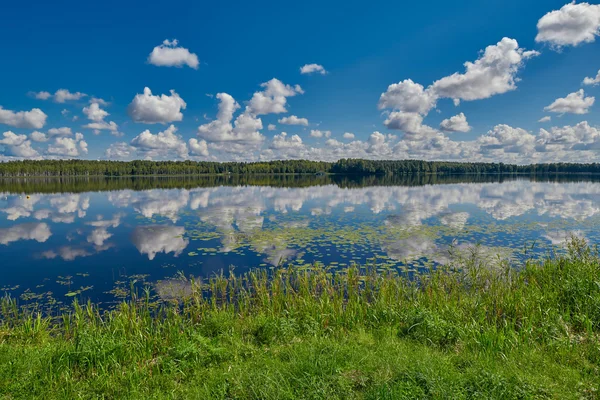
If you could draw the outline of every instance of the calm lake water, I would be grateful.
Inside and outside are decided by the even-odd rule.
[[[411,273],[460,257],[476,256],[491,263],[506,259],[517,261],[561,250],[570,234],[584,238],[592,244],[600,243],[600,183],[585,177],[531,180],[525,177],[456,177],[368,178],[286,177],[215,177],[199,180],[168,178],[140,179],[38,180],[0,180],[0,291],[21,299],[20,303],[39,302],[70,304],[73,296],[109,305],[126,295],[132,282],[149,286],[159,293],[169,279],[181,274],[206,277],[231,268],[237,273],[256,267],[267,268],[279,265],[291,265],[298,268],[317,262],[336,267],[369,263],[384,268],[396,268]]]

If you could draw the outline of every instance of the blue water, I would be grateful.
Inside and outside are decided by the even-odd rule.
[[[343,185],[327,180],[313,186],[295,180],[289,187],[231,184],[211,186],[203,182],[181,184],[184,188],[166,189],[160,188],[140,190],[124,189],[104,191],[88,182],[61,186],[38,182],[24,187],[5,182],[0,184],[0,289],[26,304],[30,302],[71,303],[73,298],[111,304],[127,294],[132,282],[156,290],[158,282],[177,276],[208,277],[221,271],[239,273],[252,268],[270,268],[281,265],[297,268],[316,263],[341,267],[355,263],[366,263],[409,271],[417,271],[428,266],[455,262],[457,258],[475,255],[485,261],[518,263],[529,257],[540,257],[551,251],[561,251],[571,234],[594,244],[600,243],[597,227],[600,220],[600,183],[591,181],[532,181],[522,178],[500,182],[468,182],[413,185],[394,184],[377,186]]]

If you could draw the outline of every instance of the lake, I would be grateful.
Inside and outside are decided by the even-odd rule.
[[[132,287],[150,287],[155,295],[168,296],[166,287],[184,276],[207,277],[222,272],[240,273],[252,268],[273,268],[279,266],[302,268],[318,263],[335,268],[356,264],[368,264],[381,269],[390,268],[411,274],[459,259],[471,258],[488,266],[507,261],[515,263],[563,250],[565,242],[572,234],[595,244],[599,243],[600,183],[593,177],[558,177],[470,176],[440,177],[432,176],[365,178],[316,176],[258,176],[252,177],[221,176],[199,179],[184,178],[8,179],[0,181],[0,257],[2,264],[1,292],[19,298],[22,304],[44,304],[61,307],[76,297],[109,306],[128,296]]]

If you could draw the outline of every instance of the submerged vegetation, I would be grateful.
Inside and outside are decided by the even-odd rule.
[[[286,160],[251,162],[164,161],[135,160],[131,161],[84,160],[25,160],[0,163],[0,177],[29,176],[129,176],[152,175],[189,175],[212,174],[321,174],[326,173],[343,174],[384,175],[425,174],[488,174],[511,173],[528,174],[571,173],[600,173],[600,163],[585,164],[571,163],[560,163],[521,165],[498,163],[485,163],[408,160],[383,160],[341,159],[335,162],[328,162],[304,160]]]
[[[48,317],[18,306],[16,301],[5,297],[0,306],[0,396],[8,398],[249,398],[257,399],[326,398],[416,398],[490,398],[523,399],[530,398],[597,399],[600,388],[600,255],[582,241],[573,237],[567,253],[513,267],[506,262],[488,263],[468,254],[440,268],[410,279],[395,270],[351,267],[339,272],[322,267],[257,270],[241,275],[219,275],[205,281],[183,277],[170,288],[162,287],[163,303],[151,303],[150,289],[132,292],[132,298],[112,311],[102,311],[92,304],[74,304],[72,311]]]

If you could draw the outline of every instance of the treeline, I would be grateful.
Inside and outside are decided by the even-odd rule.
[[[359,174],[391,175],[400,174],[513,174],[517,173],[522,174],[581,173],[600,173],[600,163],[585,164],[569,163],[536,164],[524,165],[497,163],[444,162],[434,161],[408,160],[373,160],[351,159],[341,159],[331,165],[330,173]]]
[[[600,173],[600,163],[589,164],[561,163],[522,165],[495,163],[446,162],[411,160],[378,160],[342,159],[334,163],[304,160],[294,160],[259,162],[223,162],[167,161],[144,161],[140,160],[127,162],[102,160],[28,160],[0,163],[0,177],[16,177],[39,176],[45,177],[68,176],[103,176],[107,177],[130,176],[167,175],[277,174],[313,174],[320,173],[374,175],[441,174],[515,174],[587,173],[592,174]]]

